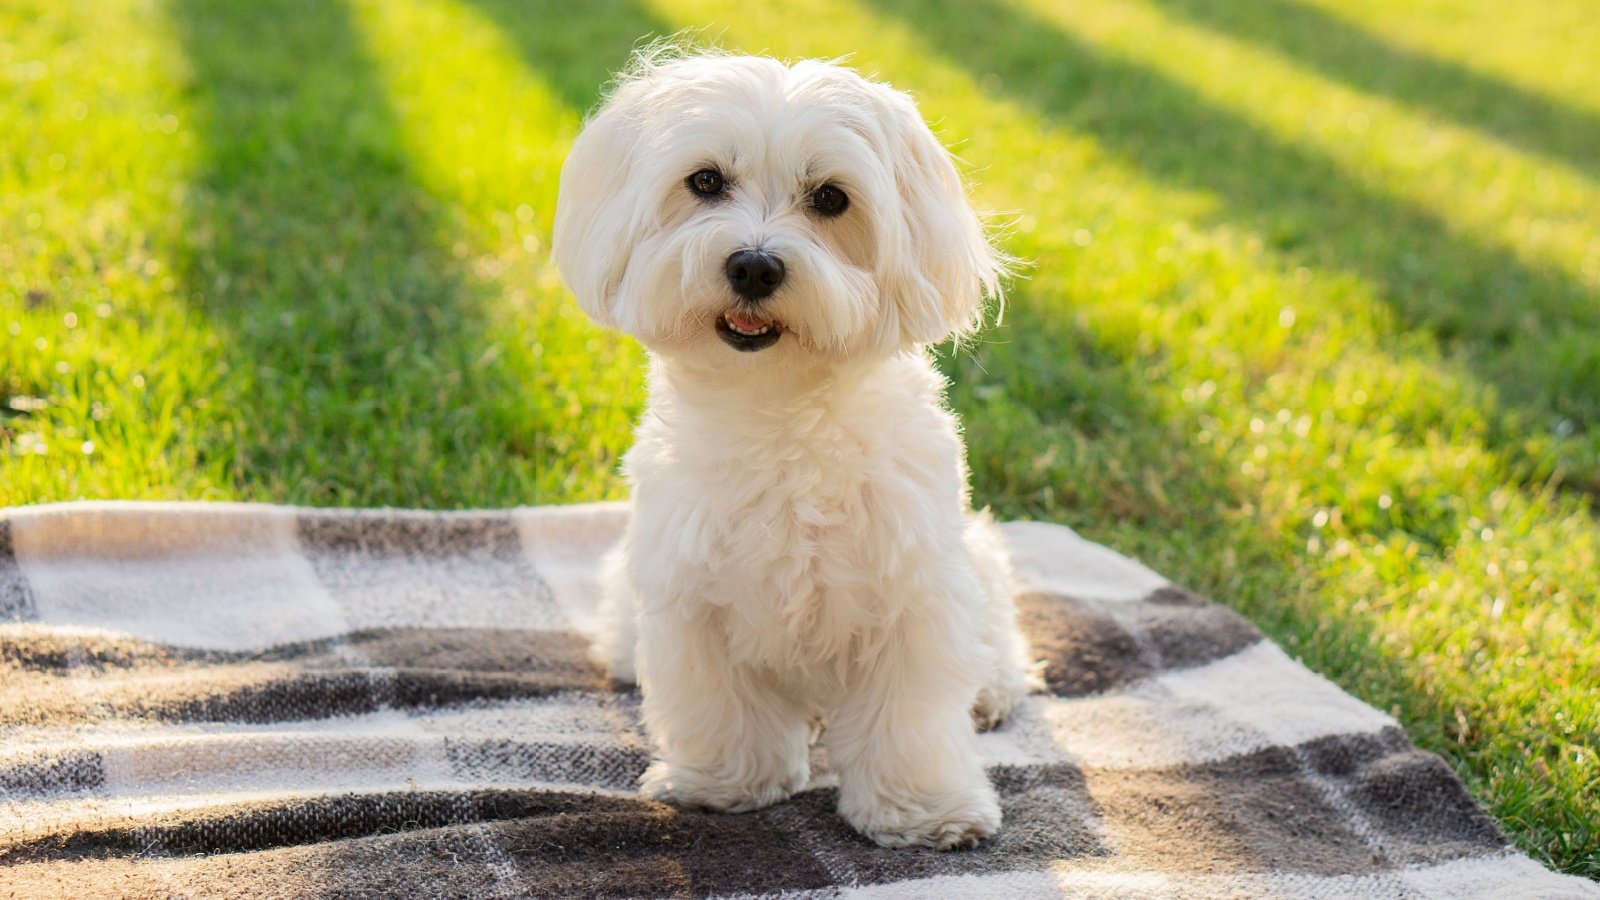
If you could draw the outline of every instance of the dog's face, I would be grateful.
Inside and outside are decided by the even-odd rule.
[[[768,58],[711,55],[642,64],[624,80],[582,131],[563,169],[555,224],[554,259],[586,312],[599,323],[625,331],[655,351],[706,367],[744,367],[804,358],[843,361],[939,340],[976,325],[985,293],[995,293],[1000,266],[980,222],[967,203],[959,174],[908,96],[835,65],[811,60],[789,65]]]

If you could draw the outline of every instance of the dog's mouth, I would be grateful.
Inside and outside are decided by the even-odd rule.
[[[716,332],[723,341],[735,349],[744,352],[752,352],[766,349],[778,341],[785,329],[781,323],[737,310],[730,310],[720,315],[716,323]]]

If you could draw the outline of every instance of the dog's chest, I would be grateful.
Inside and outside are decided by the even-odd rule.
[[[752,662],[790,668],[849,658],[862,640],[871,640],[893,615],[896,599],[892,587],[900,578],[905,556],[895,547],[893,514],[877,503],[871,483],[855,482],[791,493],[776,491],[727,521],[709,568],[715,573],[704,597],[721,608],[731,650]]]
[[[887,436],[820,427],[806,439],[766,448],[766,455],[742,454],[740,459],[719,459],[711,452],[695,460],[693,472],[677,472],[643,488],[639,498],[661,512],[656,529],[672,538],[658,571],[672,571],[673,593],[687,604],[710,607],[726,633],[730,653],[754,665],[815,673],[826,679],[873,650],[916,594],[919,575],[947,562],[935,557],[963,551],[950,537],[959,534],[961,514],[959,459],[953,429]]]

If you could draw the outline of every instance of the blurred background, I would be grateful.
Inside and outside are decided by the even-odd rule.
[[[615,468],[642,400],[639,347],[587,325],[547,258],[559,166],[584,114],[639,41],[694,28],[700,42],[773,55],[838,57],[914,93],[1027,270],[1011,287],[1004,319],[969,347],[939,350],[968,436],[976,500],[1004,517],[1060,521],[1244,612],[1308,665],[1401,720],[1421,746],[1444,754],[1523,848],[1564,870],[1600,879],[1600,63],[1600,10],[1589,0],[1509,4],[1472,0],[964,0],[803,0],[778,9],[718,0],[252,0],[0,0],[0,506],[90,498],[190,498],[440,508],[566,503],[624,496]]]

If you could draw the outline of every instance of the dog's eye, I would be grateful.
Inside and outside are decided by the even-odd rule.
[[[722,173],[712,169],[703,169],[692,174],[687,180],[688,187],[698,195],[705,197],[713,197],[719,195],[724,191],[725,185]]]
[[[833,185],[825,185],[813,192],[812,199],[813,208],[822,215],[832,217],[842,214],[848,206],[850,200],[843,190]]]

